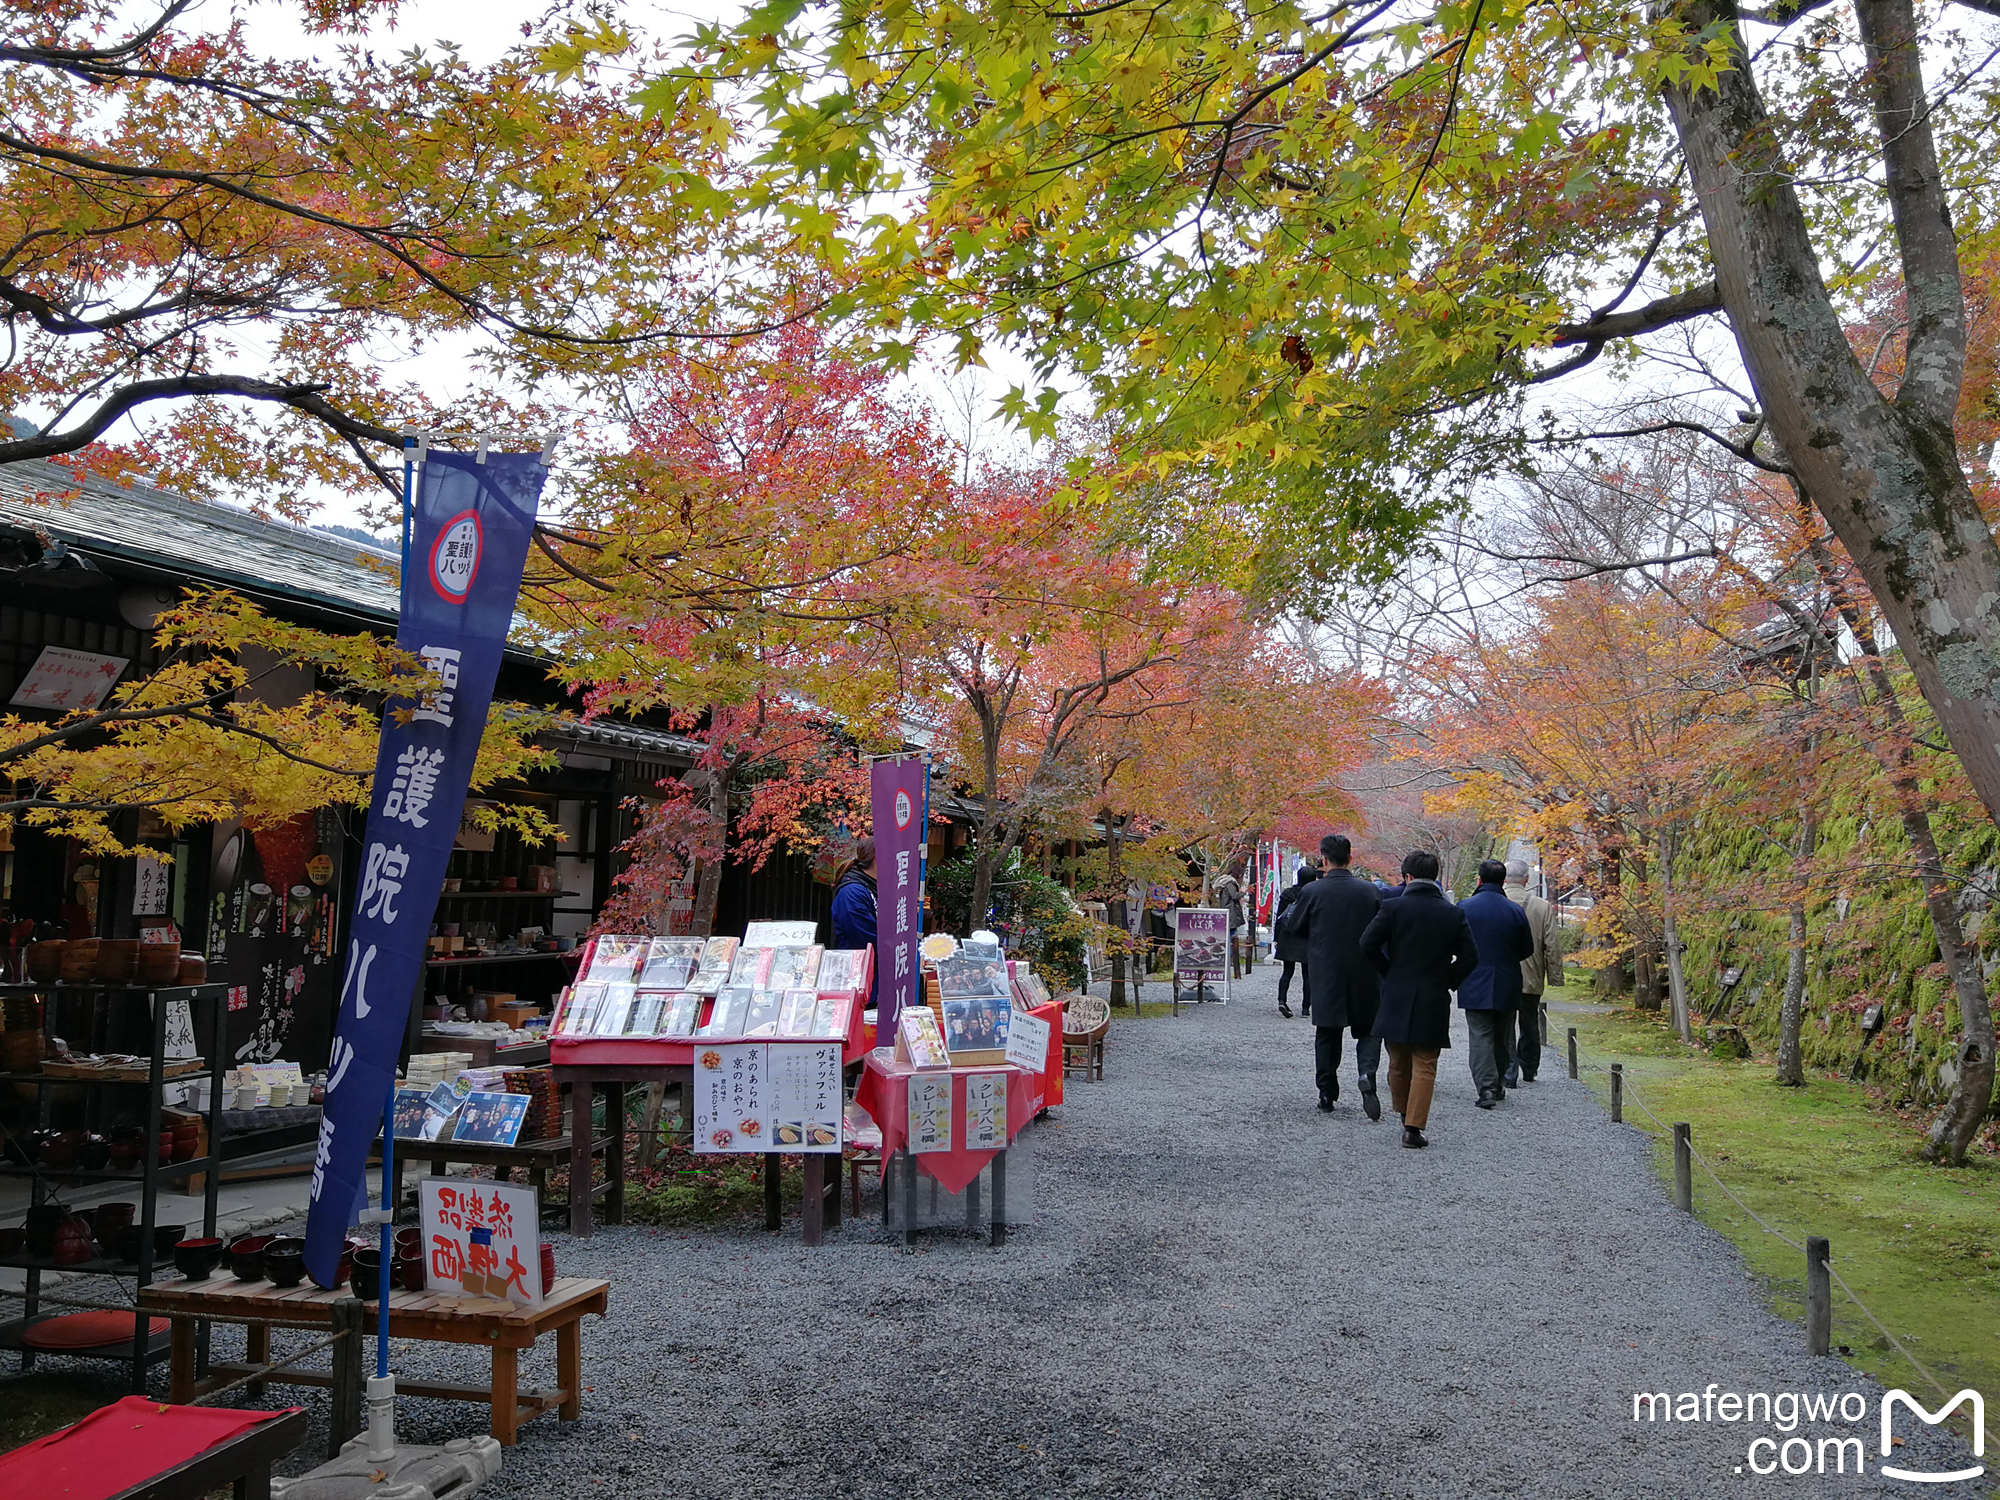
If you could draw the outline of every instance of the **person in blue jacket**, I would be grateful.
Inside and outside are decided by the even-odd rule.
[[[1521,994],[1520,964],[1534,954],[1532,930],[1522,909],[1504,894],[1506,866],[1490,858],[1479,865],[1479,888],[1459,906],[1470,925],[1478,951],[1478,964],[1458,987],[1457,1004],[1465,1012],[1469,1038],[1469,1063],[1478,1092],[1477,1107],[1490,1110],[1505,1097],[1503,1078],[1514,1065],[1512,1032]]]
[[[856,950],[875,945],[877,938],[877,913],[876,846],[872,836],[857,839],[853,860],[838,881],[832,900],[832,948],[838,950]],[[868,1003],[872,1007],[879,991],[880,955],[878,951]]]

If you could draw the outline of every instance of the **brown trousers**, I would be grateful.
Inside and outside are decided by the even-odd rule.
[[[1388,1077],[1392,1108],[1402,1116],[1404,1125],[1421,1129],[1426,1125],[1434,1091],[1440,1049],[1423,1049],[1388,1041],[1386,1048],[1389,1054]]]

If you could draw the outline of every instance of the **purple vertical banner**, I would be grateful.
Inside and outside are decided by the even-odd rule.
[[[919,945],[921,936],[928,776],[926,763],[920,755],[875,761],[871,768],[871,794],[877,863],[877,1045],[887,1045],[893,1040],[896,1020],[903,1007],[921,1003]]]
[[[379,1128],[426,956],[427,939],[486,721],[547,471],[539,453],[484,455],[432,451],[424,462],[414,504],[410,549],[402,583],[397,645],[420,658],[437,678],[432,691],[386,704],[330,1057],[322,1124],[312,1176],[305,1256],[308,1271],[321,1286],[332,1285],[345,1233],[363,1199],[369,1150]]]

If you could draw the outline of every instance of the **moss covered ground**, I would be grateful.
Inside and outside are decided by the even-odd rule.
[[[1920,1159],[1921,1131],[1841,1075],[1814,1069],[1804,1089],[1780,1088],[1770,1058],[1722,1059],[1681,1045],[1656,1013],[1622,1010],[1604,1014],[1553,1012],[1552,1031],[1576,1025],[1586,1083],[1608,1102],[1610,1063],[1623,1063],[1629,1087],[1624,1119],[1654,1137],[1656,1167],[1671,1181],[1672,1141],[1661,1123],[1689,1122],[1695,1147],[1742,1202],[1801,1245],[1809,1234],[1828,1237],[1837,1271],[1892,1333],[1951,1390],[1969,1386],[2000,1396],[2000,1157],[1982,1148],[1961,1169],[1934,1167]],[[1804,1257],[1766,1232],[1695,1167],[1694,1212],[1741,1247],[1779,1313],[1804,1319]],[[1923,1394],[1929,1386],[1836,1287],[1832,1342],[1856,1365],[1885,1383]],[[1998,1410],[1989,1419],[1989,1437],[2000,1424]],[[1659,1120],[1633,1105],[1634,1094]]]

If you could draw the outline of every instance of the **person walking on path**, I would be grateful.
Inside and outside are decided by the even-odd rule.
[[[1316,1079],[1321,1112],[1331,1112],[1339,1094],[1338,1069],[1342,1052],[1342,1028],[1348,1028],[1356,1039],[1355,1054],[1363,1107],[1371,1121],[1382,1115],[1376,1081],[1381,1045],[1374,1032],[1380,978],[1361,955],[1360,938],[1376,914],[1381,899],[1371,885],[1350,873],[1351,841],[1341,834],[1327,834],[1320,843],[1326,869],[1319,879],[1299,891],[1292,925],[1304,948],[1306,1011],[1315,1028]]]
[[[832,901],[832,948],[839,950],[858,950],[875,944],[877,936],[877,911],[876,846],[873,837],[862,837],[857,841],[853,860],[837,882]],[[877,963],[871,985],[869,1006],[874,1006],[879,988],[880,967]]]
[[[1440,1051],[1448,1047],[1452,992],[1478,965],[1478,947],[1464,911],[1446,900],[1437,882],[1440,866],[1436,855],[1418,850],[1406,855],[1401,870],[1407,881],[1403,897],[1382,902],[1358,943],[1363,957],[1381,976],[1374,1032],[1388,1050],[1391,1105],[1403,1119],[1403,1147],[1417,1149],[1429,1145],[1425,1133]]]
[[[1469,1040],[1469,1064],[1478,1092],[1477,1107],[1490,1110],[1506,1097],[1504,1079],[1514,1070],[1513,1039],[1521,994],[1521,963],[1533,955],[1534,942],[1526,915],[1504,892],[1505,865],[1490,858],[1479,863],[1479,888],[1459,906],[1475,937],[1479,962],[1458,988],[1458,1006],[1465,1011]]]
[[[1302,860],[1297,870],[1294,885],[1281,893],[1273,922],[1274,953],[1282,965],[1278,983],[1278,1009],[1281,1016],[1289,1020],[1294,1016],[1287,1001],[1295,967],[1301,971],[1302,1008],[1310,1015],[1309,1005],[1305,1002],[1305,989],[1308,982],[1303,939],[1297,936],[1291,924],[1293,911],[1302,892],[1320,873],[1315,863]]]
[[[1505,1087],[1516,1087],[1520,1081],[1535,1081],[1542,1052],[1541,1005],[1545,987],[1564,987],[1561,931],[1553,904],[1528,892],[1528,864],[1518,859],[1506,862],[1505,895],[1524,911],[1534,942],[1534,954],[1521,962],[1521,996],[1517,1017],[1518,1031],[1514,1056],[1515,1066],[1506,1074]]]

